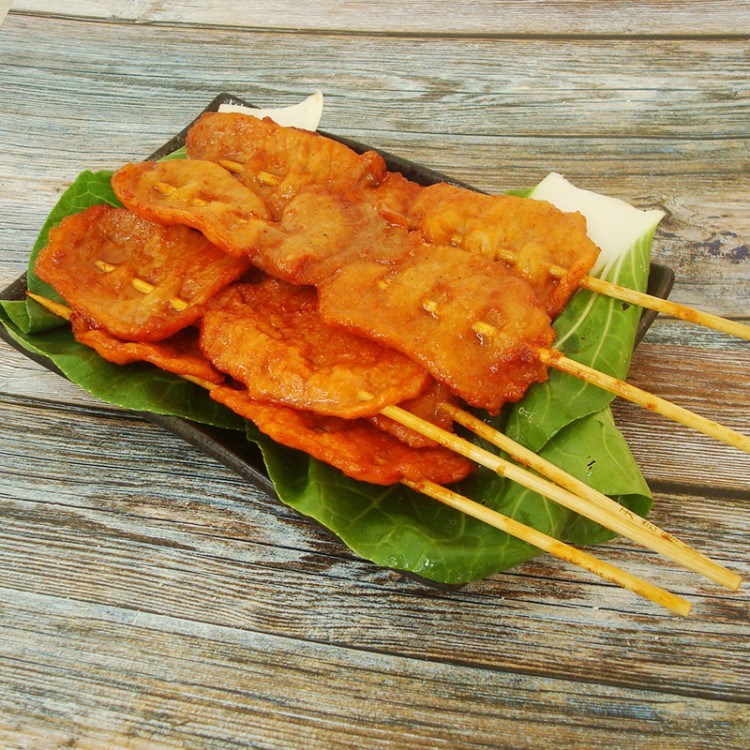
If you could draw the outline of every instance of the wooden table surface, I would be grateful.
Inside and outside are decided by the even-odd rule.
[[[621,539],[607,544],[607,559],[693,601],[693,614],[685,620],[549,556],[455,591],[439,591],[359,559],[335,539],[201,452],[137,415],[107,407],[0,342],[0,748],[619,748],[750,748],[750,636],[747,586],[731,593]],[[60,193],[82,169],[110,168],[144,157],[188,123],[218,92],[229,91],[261,106],[290,105],[319,87],[327,99],[321,128],[400,154],[492,192],[533,185],[554,169],[579,185],[667,212],[654,241],[653,258],[675,269],[672,299],[745,321],[750,307],[750,10],[749,2],[438,2],[144,2],[15,0],[0,30],[0,288],[21,275],[37,232]],[[614,414],[656,496],[652,519],[742,575],[750,574],[750,456],[620,402]],[[660,316],[634,357],[630,381],[746,433],[750,433],[750,347],[743,341]]]

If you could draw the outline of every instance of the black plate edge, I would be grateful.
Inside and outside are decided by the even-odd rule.
[[[213,458],[251,483],[258,489],[275,498],[276,492],[266,472],[260,450],[241,433],[201,424],[183,418],[146,412],[136,412],[151,422],[164,428]],[[373,149],[382,155],[389,170],[401,172],[409,179],[423,185],[446,182],[473,190],[470,186],[441,173],[351,139],[320,131],[323,135],[343,143],[359,153]],[[196,118],[181,131],[147,158],[153,160],[166,156],[184,145],[186,134],[203,112],[217,111],[222,104],[238,104],[249,107],[254,106],[226,91],[215,97]],[[647,290],[649,294],[667,299],[676,277],[670,267],[651,262]],[[0,337],[12,347],[33,361],[63,377],[63,373],[48,358],[29,351],[14,339],[4,326],[0,325]],[[0,300],[24,300],[27,286],[25,272],[0,293]],[[658,315],[656,311],[644,310],[639,323],[635,345],[639,344]],[[456,587],[427,580],[406,571],[397,571],[406,577],[439,589],[452,589]]]

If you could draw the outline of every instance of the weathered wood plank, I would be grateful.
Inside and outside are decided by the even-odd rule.
[[[35,749],[34,738],[54,738],[58,745],[129,747],[261,747],[349,748],[353,745],[382,748],[537,748],[554,743],[556,747],[611,748],[627,736],[629,748],[683,749],[687,743],[695,750],[717,747],[740,750],[748,735],[748,708],[722,702],[607,689],[590,696],[586,684],[438,663],[311,642],[299,643],[285,637],[191,621],[181,616],[152,614],[136,610],[1,590],[0,601],[11,622],[4,618],[0,651],[4,677],[14,688],[14,701],[0,695],[0,738]],[[355,690],[348,678],[353,671],[360,676]],[[80,669],[83,655],[89,669]]]
[[[524,747],[743,748],[749,743],[748,593],[731,594],[619,539],[596,553],[695,601],[694,617],[684,622],[613,586],[546,557],[455,591],[438,591],[361,560],[319,528],[158,427],[97,402],[0,343],[0,630],[0,744],[12,747],[351,747]],[[747,318],[750,302],[749,148],[750,15],[748,2],[626,3],[533,3],[395,3],[238,4],[92,0],[54,5],[18,0],[3,27],[0,54],[0,285],[18,276],[42,221],[66,185],[83,168],[109,168],[146,155],[185,125],[218,91],[229,90],[261,104],[291,103],[318,86],[328,95],[324,127],[421,161],[491,191],[528,186],[555,168],[584,186],[668,212],[655,241],[655,256],[677,269],[676,299],[728,315]],[[615,414],[657,494],[653,520],[744,575],[750,573],[746,545],[750,458],[670,425],[631,406],[617,404]],[[748,432],[747,345],[662,318],[635,357],[632,381]]]
[[[205,531],[186,544],[175,544],[175,531],[159,530],[145,518],[139,533],[123,533],[129,522],[91,513],[99,522],[82,524],[87,534],[72,538],[65,515],[50,511],[48,520],[32,512],[33,525],[18,527],[10,517],[14,542],[0,583],[18,592],[36,593],[42,580],[46,595],[62,600],[75,600],[198,621],[259,633],[278,634],[302,642],[322,642],[348,649],[406,655],[429,661],[471,665],[498,671],[592,682],[630,689],[651,690],[688,697],[713,697],[732,702],[746,701],[749,676],[743,662],[743,636],[748,604],[746,597],[696,597],[700,605],[695,620],[682,622],[643,611],[617,592],[603,598],[601,607],[588,596],[587,584],[542,562],[527,566],[527,575],[518,573],[452,594],[439,594],[384,576],[357,562],[332,567],[304,564],[307,553],[282,552],[251,542],[222,538],[208,539]],[[121,528],[110,538],[101,532],[110,523]],[[627,667],[637,643],[638,661]],[[52,527],[58,517],[63,521],[57,534]],[[96,580],[86,571],[97,570]]]
[[[124,4],[107,0],[87,0],[75,3],[58,2],[51,13],[48,4],[37,0],[15,0],[13,11],[49,15],[154,23],[263,28],[276,30],[287,29],[414,34],[504,36],[520,34],[592,36],[601,35],[689,35],[700,36],[750,33],[750,5],[743,0],[668,2],[608,2],[606,12],[599,4],[571,1],[566,3],[486,0],[448,4],[423,0],[406,4],[393,0],[373,4],[362,0],[349,1],[329,0],[297,4],[274,0],[230,5],[220,2],[167,2],[143,1]]]
[[[750,673],[744,668],[742,635],[748,614],[748,595],[728,593],[621,540],[597,551],[608,560],[696,601],[696,618],[681,622],[628,593],[551,559],[541,558],[514,571],[450,592],[440,592],[359,560],[333,538],[266,495],[259,494],[217,464],[139,420],[122,420],[83,411],[25,407],[28,421],[15,416],[20,410],[2,407],[4,421],[28,432],[33,451],[20,447],[11,430],[1,444],[6,460],[0,472],[5,493],[0,530],[4,563],[0,571],[0,585],[32,593],[42,588],[49,595],[182,617],[314,641],[533,674],[592,680],[605,684],[738,700],[750,689]],[[685,495],[661,499],[655,519],[742,574],[750,573],[750,562],[742,556],[744,499]],[[639,662],[621,670],[621,662],[630,658],[626,643],[639,638]],[[488,649],[487,633],[504,647]],[[424,640],[423,622],[429,622],[430,639]],[[664,649],[675,654],[664,664]],[[80,474],[77,467],[98,467]]]
[[[667,346],[645,343],[636,351],[628,380],[632,383],[744,434],[750,434],[750,394],[747,388],[747,373],[750,366],[750,348],[744,347],[742,351],[718,350],[675,345]],[[744,494],[750,491],[750,456],[715,440],[631,404],[615,403],[615,415],[646,476],[661,485],[698,488],[702,492],[737,491]]]
[[[384,105],[378,91],[389,90],[389,106],[401,114],[391,115],[391,125],[407,131],[454,132],[459,121],[464,135],[496,135],[500,125],[505,135],[524,136],[539,134],[572,137],[623,137],[636,133],[643,138],[663,136],[746,138],[750,39],[713,41],[666,39],[650,42],[635,40],[615,44],[594,40],[491,40],[437,39],[425,44],[388,36],[365,37],[355,46],[345,36],[309,34],[278,35],[270,45],[265,34],[251,31],[174,29],[63,20],[47,21],[36,17],[9,16],[2,29],[6,43],[15,49],[8,68],[9,97],[27,97],[35,91],[21,86],[29,66],[45,76],[45,97],[49,106],[70,95],[75,85],[78,119],[97,118],[95,110],[110,90],[119,93],[110,106],[130,109],[142,102],[143,93],[159,91],[161,102],[152,115],[168,112],[201,86],[236,89],[269,99],[296,96],[319,85],[338,106],[324,124],[336,127],[341,123],[380,123]],[[227,69],[227,59],[252,59],[255,54],[263,55],[263,66],[254,65],[245,72]],[[111,122],[112,131],[129,132],[129,120]],[[424,117],[415,117],[414,101],[431,106]],[[87,47],[82,48],[71,32],[86,29]],[[442,59],[444,64],[436,69],[434,59]],[[40,49],[56,52],[40,57]],[[200,65],[196,65],[196,50],[200,50]]]

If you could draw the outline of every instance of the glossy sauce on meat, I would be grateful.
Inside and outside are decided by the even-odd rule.
[[[194,328],[186,328],[164,340],[156,342],[123,341],[112,336],[101,329],[93,328],[79,316],[74,314],[71,318],[72,333],[77,341],[95,350],[103,359],[119,365],[124,365],[139,362],[148,363],[166,371],[182,376],[197,378],[207,383],[220,384],[225,380],[225,376],[214,368],[201,353],[198,343],[198,331]]]
[[[385,163],[377,153],[370,151],[360,155],[341,143],[308,131],[278,125],[267,119],[262,120],[237,113],[204,113],[190,129],[186,142],[186,149],[190,159],[205,159],[229,166],[240,181],[262,197],[277,219],[291,198],[309,188],[321,189],[334,194],[348,193],[354,189],[378,184],[386,175]]]
[[[194,323],[201,316],[205,302],[224,287],[239,277],[250,265],[247,259],[228,256],[213,245],[199,232],[182,225],[162,226],[139,217],[128,210],[97,205],[66,218],[50,232],[49,242],[36,259],[35,270],[39,277],[51,284],[70,306],[94,327],[101,328],[117,338],[130,341],[159,341]]]
[[[407,354],[469,404],[495,412],[506,402],[519,400],[530,383],[546,379],[546,369],[539,361],[535,348],[549,346],[554,338],[550,319],[528,285],[509,271],[504,265],[479,255],[439,245],[429,246],[414,241],[411,252],[394,263],[366,259],[348,264],[319,288],[320,312],[326,321],[348,328]]]
[[[472,471],[472,463],[444,448],[412,448],[363,419],[347,420],[254,401],[243,391],[221,385],[210,392],[212,398],[253,422],[261,431],[277,442],[302,451],[337,468],[357,480],[383,485],[393,484],[404,478],[417,482],[425,478],[441,484],[450,484],[464,478]]]
[[[266,279],[255,284],[245,283],[233,285],[217,296],[208,306],[201,322],[201,348],[206,357],[219,369],[245,385],[252,399],[350,419],[377,414],[387,405],[416,397],[429,386],[431,379],[423,369],[402,354],[342,329],[325,324],[319,316],[316,291],[309,287],[294,287],[274,279]]]
[[[211,242],[229,254],[251,258],[262,234],[269,231],[270,215],[263,201],[219,165],[210,161],[191,161],[176,159],[163,162],[146,162],[125,165],[114,173],[111,186],[122,203],[143,218],[162,224],[182,224],[201,231]]]
[[[456,399],[450,391],[443,384],[433,381],[429,387],[417,397],[397,404],[401,408],[449,432],[453,431],[453,420],[441,406],[444,402],[458,407]],[[393,435],[403,442],[415,448],[434,447],[438,444],[421,434],[383,415],[377,415],[371,418],[372,422],[381,429]]]
[[[423,188],[409,209],[409,224],[428,242],[454,246],[501,261],[509,257],[508,266],[529,283],[552,317],[556,316],[577,288],[580,280],[593,266],[599,254],[599,249],[586,234],[586,220],[581,214],[563,212],[547,202],[507,195],[490,196],[442,183]],[[550,269],[555,265],[561,270],[556,273]]]

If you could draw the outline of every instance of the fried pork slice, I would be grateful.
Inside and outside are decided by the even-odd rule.
[[[421,394],[415,398],[398,404],[399,407],[414,414],[424,420],[432,423],[446,431],[453,431],[453,420],[441,406],[444,402],[457,406],[458,402],[444,385],[433,380],[430,386]],[[414,448],[435,447],[437,443],[421,434],[383,415],[376,415],[370,419],[378,427]]]
[[[485,256],[441,245],[415,243],[412,251],[397,262],[389,264],[367,259],[345,265],[330,281],[319,286],[319,307],[323,319],[332,324],[342,326],[400,351],[416,361],[454,393],[473,406],[497,412],[505,402],[519,400],[531,383],[546,380],[546,369],[539,359],[536,348],[549,346],[555,338],[550,319],[527,283],[510,272],[503,263],[491,260]]]
[[[410,229],[411,225],[410,215],[414,204],[424,187],[395,172],[388,172],[378,186],[359,191],[358,197],[361,202],[373,205],[384,220],[388,223]]]
[[[40,253],[35,264],[36,274],[53,286],[72,308],[93,326],[125,341],[159,341],[194,323],[202,313],[205,302],[228,284],[240,277],[249,265],[247,259],[228,256],[209,242],[202,234],[184,226],[161,226],[138,217],[126,209],[97,205],[66,218],[50,232],[49,243]]]
[[[427,388],[432,379],[423,369],[402,354],[342,329],[326,325],[319,317],[316,290],[310,287],[295,287],[274,279],[266,279],[256,284],[240,283],[231,286],[218,295],[207,307],[202,320],[200,342],[203,353],[215,366],[246,386],[250,398],[349,419],[376,414],[386,406],[415,397]]]
[[[296,284],[315,284],[328,277],[353,254],[361,252],[363,245],[379,248],[381,254],[392,248],[395,229],[381,215],[375,201],[355,201],[314,185],[289,199],[277,222],[271,221],[259,199],[222,167],[210,161],[173,160],[160,163],[147,162],[127,165],[114,174],[113,181],[115,192],[126,206],[142,217],[163,224],[183,224],[198,229],[214,244],[229,254],[248,258],[259,268],[271,275]],[[389,182],[388,194],[382,197],[393,217],[404,210],[400,191]],[[401,224],[406,223],[402,212]]]
[[[367,420],[346,420],[254,401],[246,392],[226,386],[219,386],[210,392],[211,397],[254,423],[264,433],[277,442],[302,451],[339,469],[346,474],[358,480],[381,485],[391,485],[405,478],[415,482],[425,478],[441,484],[448,484],[464,478],[471,470],[471,462],[443,448],[430,448],[414,449],[374,426]]]
[[[345,145],[319,134],[294,128],[280,126],[268,119],[260,119],[241,113],[204,113],[189,131],[186,142],[189,158],[214,161],[232,171],[241,182],[250,188],[266,202],[277,220],[291,198],[311,187],[337,194],[345,194],[362,187],[377,185],[385,177],[386,167],[382,158],[372,150],[360,155]]]
[[[183,224],[199,230],[214,244],[225,252],[240,256],[252,256],[259,241],[260,235],[269,230],[270,215],[263,201],[251,190],[243,185],[228,171],[212,161],[194,161],[177,159],[163,162],[145,162],[125,165],[113,174],[112,183],[114,191],[123,204],[143,218],[162,224]]]
[[[253,260],[255,264],[271,275],[295,284],[316,286],[330,278],[342,267],[363,257],[376,256],[383,261],[399,257],[408,251],[407,232],[402,226],[385,221],[373,204],[351,200],[347,197],[313,189],[294,197],[284,209],[275,234],[268,231]]]
[[[507,195],[489,196],[447,184],[441,183],[424,188],[413,202],[409,215],[411,227],[419,231],[426,241],[455,246],[496,259],[508,261],[511,268],[529,282],[551,316],[556,316],[576,289],[581,278],[593,267],[600,250],[586,234],[586,221],[582,214],[562,212],[549,202]]]
[[[73,313],[71,317],[72,332],[77,341],[95,350],[102,358],[119,365],[125,365],[135,362],[147,362],[161,369],[184,377],[188,376],[210,384],[220,384],[225,380],[225,376],[214,368],[201,353],[198,343],[198,330],[192,327],[181,330],[169,338],[159,342],[144,342],[122,341],[100,329],[92,328],[86,320]]]

